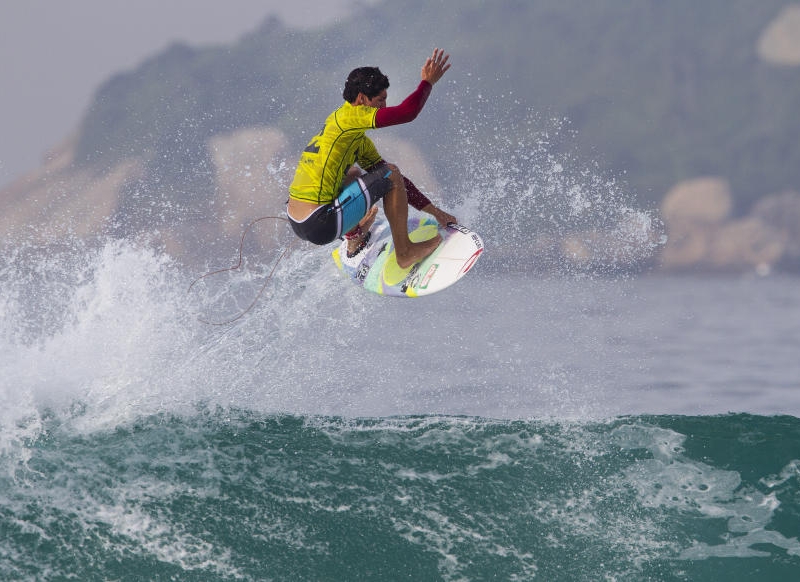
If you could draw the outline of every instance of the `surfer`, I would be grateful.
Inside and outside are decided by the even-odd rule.
[[[403,268],[409,267],[434,251],[441,240],[441,235],[419,242],[412,242],[408,235],[408,204],[431,215],[442,225],[457,221],[453,216],[435,206],[395,165],[384,161],[374,144],[366,135],[365,131],[411,122],[420,113],[434,85],[450,67],[449,56],[437,48],[422,66],[420,85],[400,104],[389,108],[386,104],[389,79],[376,67],[355,68],[348,76],[343,93],[345,103],[328,116],[322,131],[311,140],[301,155],[289,193],[287,212],[293,230],[299,237],[315,244],[327,244],[343,236],[348,240],[348,253],[357,253],[367,240],[378,209],[373,205],[382,199],[394,243],[398,265]],[[354,228],[343,219],[346,210],[343,189],[360,179],[355,196],[363,198],[359,207],[366,209],[356,217],[358,223]]]

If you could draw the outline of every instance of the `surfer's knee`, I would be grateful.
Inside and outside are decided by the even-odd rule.
[[[400,174],[400,170],[399,169],[395,164],[388,162],[384,162],[385,167],[389,170],[394,174],[395,173]]]
[[[398,167],[394,164],[386,163],[386,169],[391,172],[388,176],[391,184],[391,188],[404,195],[405,193],[405,186],[402,173]]]

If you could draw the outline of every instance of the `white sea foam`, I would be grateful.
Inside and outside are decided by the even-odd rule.
[[[393,301],[365,294],[338,275],[326,249],[300,244],[283,260],[259,297],[276,257],[268,254],[247,256],[244,269],[205,278],[187,293],[189,283],[201,274],[179,266],[167,254],[132,240],[62,241],[48,249],[23,243],[6,245],[0,264],[0,405],[0,450],[25,456],[24,447],[53,421],[84,430],[112,427],[153,413],[183,414],[201,406],[354,417],[441,413],[504,418],[546,417],[587,419],[641,411],[661,412],[691,405],[694,400],[652,387],[680,372],[670,358],[676,347],[664,344],[660,328],[677,322],[667,289],[655,312],[641,294],[658,292],[659,285],[639,288],[634,282],[598,279],[570,266],[559,253],[538,256],[550,265],[530,264],[533,254],[575,232],[605,232],[606,238],[592,238],[592,250],[608,265],[615,260],[611,248],[646,257],[657,247],[658,219],[651,212],[632,208],[625,187],[592,164],[583,164],[570,154],[554,154],[551,142],[567,139],[560,122],[552,122],[521,141],[497,140],[488,152],[483,143],[468,143],[484,132],[465,131],[464,182],[446,185],[444,205],[484,235],[488,248],[474,272],[448,291],[425,300]],[[763,353],[764,366],[748,366],[749,370],[772,370],[768,385],[779,387],[788,383],[775,369],[796,378],[795,346],[787,339],[785,360],[769,366],[775,352]],[[697,389],[691,396],[702,399],[693,411],[737,410],[717,393],[711,402]],[[721,369],[691,368],[692,346],[687,347],[679,369],[705,372],[707,381],[716,381]],[[764,381],[760,383],[758,400],[774,408],[788,406],[784,392],[767,400]],[[224,326],[201,324],[233,319],[260,297],[248,314]],[[667,329],[667,338],[683,345],[681,330]],[[542,267],[555,267],[567,276],[541,276]],[[680,388],[689,391],[702,385],[680,377]],[[741,325],[743,334],[759,329],[745,320]],[[508,266],[514,275],[496,275]],[[725,337],[738,337],[735,328]]]
[[[755,548],[760,544],[768,544],[785,549],[789,555],[800,555],[800,542],[796,537],[788,538],[779,532],[768,529],[780,504],[774,493],[765,493],[750,487],[741,487],[741,477],[738,472],[721,469],[683,456],[681,445],[685,437],[672,431],[639,425],[624,425],[614,431],[613,438],[623,450],[646,448],[653,454],[653,458],[638,461],[625,471],[625,481],[637,491],[639,503],[644,507],[667,509],[672,516],[675,511],[712,520],[723,519],[727,521],[728,535],[721,535],[719,544],[694,541],[691,546],[680,551],[680,559],[693,560],[714,557],[763,557],[771,554]]]

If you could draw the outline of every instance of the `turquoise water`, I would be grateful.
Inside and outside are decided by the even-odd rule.
[[[800,419],[743,415],[692,417],[671,416],[627,417],[601,422],[505,421],[439,416],[354,419],[260,414],[230,411],[201,411],[188,417],[152,416],[120,427],[78,435],[58,426],[49,427],[30,444],[30,459],[3,477],[0,499],[1,578],[5,580],[661,580],[791,580],[800,572]]]
[[[793,580],[800,571],[800,406],[796,280],[787,278],[541,278],[476,272],[431,300],[395,301],[365,295],[347,282],[323,254],[299,253],[252,312],[228,327],[198,323],[198,312],[221,313],[231,292],[196,299],[186,293],[186,271],[155,251],[118,241],[94,249],[6,263],[0,359],[0,580],[20,580],[767,580]],[[256,268],[238,286],[257,291],[262,281]],[[292,286],[302,269],[320,272],[302,288]],[[319,309],[333,292],[340,301],[336,312]]]
[[[210,278],[186,291],[203,268],[191,268],[145,243],[128,240],[62,241],[52,245],[15,242],[0,247],[0,581],[416,580],[785,581],[800,576],[800,299],[795,278],[783,277],[602,277],[565,266],[550,273],[526,264],[527,255],[502,253],[496,245],[528,244],[530,230],[563,220],[601,226],[625,218],[615,232],[645,255],[653,252],[647,217],[622,208],[615,195],[558,182],[566,172],[555,162],[526,193],[491,200],[495,214],[462,207],[458,214],[484,236],[488,250],[468,276],[445,292],[419,300],[390,300],[364,293],[338,274],[327,249],[296,248],[263,286],[273,266],[268,254],[246,257],[246,269]],[[537,196],[563,196],[561,212],[541,216]],[[222,257],[205,270],[230,264]]]

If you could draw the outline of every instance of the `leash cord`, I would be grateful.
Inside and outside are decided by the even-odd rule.
[[[289,222],[286,218],[278,216],[264,216],[251,221],[244,230],[240,242],[238,260],[236,264],[230,267],[209,272],[194,280],[187,289],[188,294],[196,283],[210,276],[240,269],[243,262],[243,247],[246,236],[255,224],[268,219]],[[275,271],[280,263],[285,257],[291,249],[296,241],[293,240],[281,253],[269,273],[255,298],[246,309],[233,318],[222,322],[213,322],[198,318],[200,322],[210,325],[221,326],[228,325],[238,320],[248,313],[255,305],[261,297],[267,285],[272,278]]]

